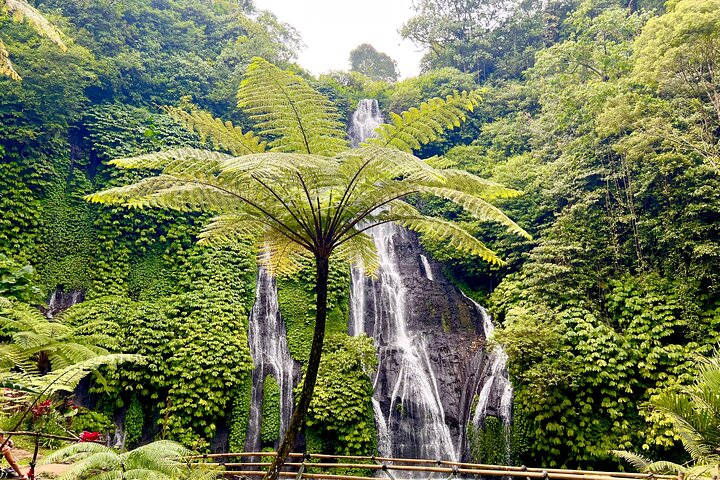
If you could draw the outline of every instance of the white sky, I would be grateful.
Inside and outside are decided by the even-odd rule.
[[[398,32],[403,23],[412,16],[411,0],[254,0],[255,5],[260,9],[270,10],[282,21],[291,25],[298,30],[306,47],[298,56],[298,63],[315,74],[325,73],[330,70],[349,70],[349,52],[362,43],[370,43],[379,51],[387,54],[397,62],[401,77],[405,78],[419,74],[419,62],[422,55],[410,41],[402,40]]]

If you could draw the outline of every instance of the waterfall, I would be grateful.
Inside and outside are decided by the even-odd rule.
[[[272,375],[280,387],[280,439],[289,425],[294,403],[293,396],[293,388],[297,379],[298,369],[289,353],[285,327],[279,312],[276,282],[265,269],[260,267],[258,272],[255,301],[249,320],[248,340],[254,364],[252,379],[251,406],[245,447],[247,451],[259,451],[261,446],[260,433],[264,382],[267,375]]]
[[[381,455],[403,458],[433,458],[459,461],[468,458],[467,427],[483,425],[487,414],[497,415],[508,428],[511,421],[512,389],[507,374],[507,355],[499,347],[488,353],[482,340],[492,335],[493,325],[487,312],[455,288],[422,250],[415,234],[392,224],[382,224],[369,229],[377,250],[380,266],[377,279],[365,277],[361,264],[352,268],[351,277],[349,333],[356,336],[364,333],[374,338],[378,359],[378,369],[373,379],[374,396],[372,402],[378,434],[378,450]],[[382,121],[376,100],[363,100],[358,104],[349,133],[353,146],[361,143]],[[476,408],[472,410],[473,398],[478,398]]]
[[[382,224],[369,230],[375,242],[381,266],[378,280],[368,280],[361,278],[362,272],[356,268],[353,276],[352,295],[353,334],[360,334],[359,326],[364,318],[354,316],[366,312],[355,304],[366,299],[368,284],[380,292],[373,302],[376,306],[375,317],[374,340],[381,356],[383,352],[397,374],[392,385],[387,385],[390,395],[388,412],[382,412],[376,378],[374,406],[381,447],[391,455],[458,460],[460,456],[445,420],[445,414],[438,381],[423,335],[410,329],[408,324],[409,314],[407,302],[410,293],[404,286],[404,275],[399,264],[400,257],[396,252],[395,239],[407,240],[408,232],[392,224]]]
[[[364,99],[360,101],[356,110],[353,114],[349,131],[349,135],[352,147],[356,147],[366,139],[375,136],[375,130],[383,121],[377,100],[372,99]]]
[[[83,290],[68,290],[67,293],[61,285],[53,291],[49,300],[47,309],[41,308],[46,317],[51,319],[74,305],[83,302],[86,294]]]
[[[507,367],[506,365],[508,357],[504,350],[500,346],[497,346],[489,353],[490,367],[485,383],[479,395],[477,404],[473,415],[472,422],[475,428],[480,428],[487,414],[488,405],[491,393],[494,392],[500,399],[497,415],[505,425],[509,425],[512,419],[512,411],[513,389],[508,377]],[[484,331],[486,339],[490,338],[494,332],[494,326],[490,317],[485,309],[473,301],[482,315]]]
[[[427,258],[424,254],[421,254],[420,257],[423,266],[425,277],[432,281],[434,280],[434,278],[431,266]]]
[[[511,456],[510,433],[512,418],[513,389],[508,376],[507,365],[508,355],[500,346],[496,345],[488,354],[489,370],[485,372],[485,382],[478,396],[478,401],[472,416],[472,426],[476,429],[483,429],[488,413],[488,408],[494,399],[494,415],[502,421],[504,428],[505,457],[508,464],[512,462]],[[481,313],[483,320],[483,327],[486,340],[494,334],[494,326],[488,312],[473,300],[476,307]]]

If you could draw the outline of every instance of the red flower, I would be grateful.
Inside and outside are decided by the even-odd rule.
[[[51,409],[52,404],[51,400],[46,400],[38,403],[32,410],[33,416],[37,417],[48,414]]]
[[[99,440],[100,436],[100,432],[95,432],[83,431],[79,436],[79,440],[82,442],[90,442]]]

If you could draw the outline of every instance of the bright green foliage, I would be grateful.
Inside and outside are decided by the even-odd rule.
[[[306,423],[309,429],[316,432],[318,437],[322,438],[326,452],[344,455],[373,455],[377,448],[377,434],[371,400],[373,391],[368,373],[373,372],[377,364],[374,347],[371,339],[365,336],[350,337],[343,333],[337,333],[328,337],[318,376],[318,381]]]
[[[37,299],[40,295],[40,291],[38,287],[34,285],[35,271],[31,265],[26,265],[22,266],[0,254],[0,297],[12,298],[24,302],[30,302]]]
[[[127,448],[131,449],[137,446],[142,437],[145,416],[142,405],[137,396],[133,396],[128,406],[124,421],[124,425],[126,434],[125,441]]]
[[[264,380],[263,387],[262,415],[260,437],[263,443],[273,446],[280,436],[280,388],[276,379],[269,374]]]
[[[327,98],[313,89],[300,77],[291,73],[282,71],[265,60],[256,58],[250,66],[238,92],[238,106],[248,113],[256,123],[256,127],[265,135],[278,138],[269,142],[271,150],[281,152],[298,152],[320,155],[333,155],[347,148],[343,126],[338,120],[339,116],[333,106]]]
[[[379,137],[367,139],[366,144],[387,147],[393,147],[408,153],[418,149],[423,145],[436,140],[440,134],[447,130],[459,127],[466,118],[467,112],[471,112],[480,102],[480,92],[476,90],[469,93],[465,92],[449,95],[446,99],[436,98],[422,104],[417,108],[413,107],[399,115],[391,112],[390,117],[392,123],[381,125],[377,132]]]
[[[239,452],[244,451],[245,442],[248,425],[251,402],[252,386],[252,377],[248,373],[241,381],[239,386],[236,391],[231,393],[232,409],[227,421],[230,429],[229,438],[229,446],[230,452]]]
[[[235,155],[262,153],[265,149],[265,143],[251,132],[243,134],[239,127],[233,126],[230,122],[215,118],[208,112],[196,110],[189,113],[181,109],[167,106],[164,110],[173,118],[185,124],[189,129],[197,131],[203,141],[208,137],[216,149],[227,151]]]
[[[480,428],[475,429],[472,424],[468,424],[468,441],[470,445],[470,453],[474,462],[483,464],[508,465],[508,452],[509,438],[511,434],[509,425],[504,425],[501,419],[493,416],[488,416],[485,421],[485,425]]]

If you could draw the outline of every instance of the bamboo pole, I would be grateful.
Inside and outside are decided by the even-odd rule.
[[[9,431],[0,431],[0,433],[4,436],[8,434],[12,434],[14,436],[27,436],[47,438],[51,439],[62,440],[70,442],[76,442],[80,439],[76,437],[63,436],[51,434],[39,433],[40,432],[20,431],[13,432]]]
[[[590,480],[595,477],[626,478],[668,480],[675,480],[676,476],[647,473],[617,472],[569,469],[526,467],[522,467],[466,463],[441,460],[396,458],[384,457],[317,454],[291,453],[289,457],[296,457],[327,459],[367,460],[388,463],[410,463],[432,465],[445,465],[474,470],[491,470],[522,473],[518,475],[503,475],[536,478],[543,478],[526,474],[531,473],[564,474],[572,474],[579,478]],[[210,454],[198,455],[190,458],[218,458],[222,457],[229,458],[241,456],[246,457],[274,457],[276,452],[246,452],[242,453]],[[353,468],[363,468],[361,464],[351,464]],[[428,468],[419,467],[422,471],[433,471]],[[447,469],[442,472],[450,472],[453,470]],[[260,461],[253,465],[261,465]]]
[[[437,467],[427,467],[429,468],[405,466],[391,469],[395,470],[416,471],[422,471],[444,473],[450,473],[459,475],[492,476],[527,477],[554,480],[576,480],[579,476],[571,474],[551,474],[547,472],[527,472],[473,469],[449,469]],[[303,477],[311,479],[344,480],[368,480],[368,477],[351,476],[330,474],[303,473]],[[223,475],[254,476],[264,476],[266,472],[262,471],[241,471],[230,471],[222,472]],[[581,476],[580,478],[587,480],[608,480],[609,477],[599,476]],[[297,473],[291,472],[281,472],[279,475],[287,477],[295,477]],[[311,464],[306,464],[307,467],[311,467]],[[386,468],[390,470],[391,466]]]
[[[313,463],[295,464],[290,463],[285,465],[292,466],[303,465],[307,468],[357,468],[371,470],[421,472],[430,472],[452,474],[461,474],[483,476],[501,476],[556,480],[610,480],[614,477],[606,475],[580,475],[572,473],[562,473],[543,471],[539,472],[535,472],[501,469],[491,469],[434,467],[401,465],[376,465],[363,464]],[[340,475],[333,475],[327,478],[347,478],[346,476]],[[640,476],[631,478],[645,478],[645,474],[640,474]],[[246,471],[254,476],[257,472],[255,471]],[[225,464],[225,466],[233,466],[233,464]],[[292,471],[287,473],[295,475]],[[303,476],[307,476],[311,474],[303,474]]]

